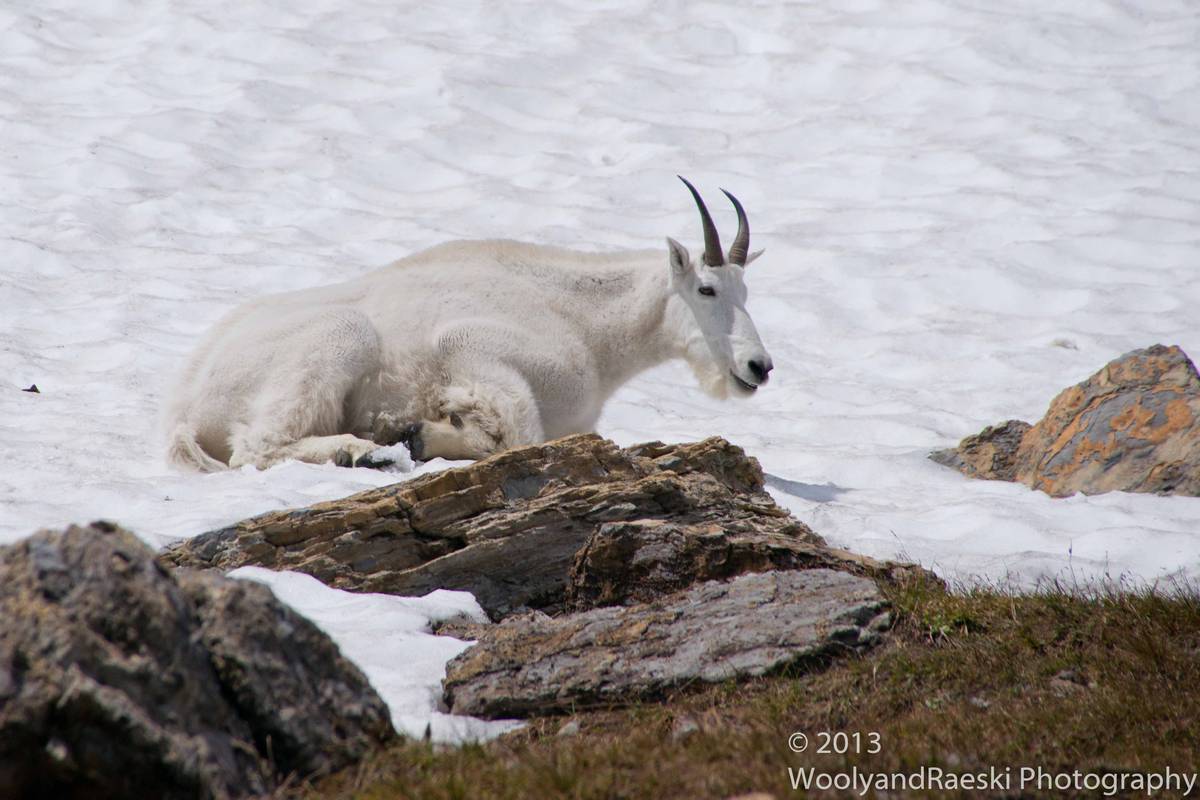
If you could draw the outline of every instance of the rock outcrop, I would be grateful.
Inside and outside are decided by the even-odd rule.
[[[59,532],[42,532],[0,551],[0,783],[8,796],[85,797],[239,797],[268,793],[283,774],[309,775],[343,767],[394,736],[387,708],[358,669],[344,659],[325,634],[275,599],[267,587],[210,574],[169,573],[157,563],[151,550],[130,534],[103,522]]]
[[[1055,398],[1045,416],[1034,425],[1012,420],[964,439],[957,449],[935,452],[930,457],[971,477],[1015,481],[1057,497],[1113,491],[1146,492],[1200,496],[1200,376],[1186,354],[1178,347],[1155,346],[1123,355],[1080,384],[1066,389]]]
[[[758,462],[719,437],[679,446],[654,443],[623,449],[595,435],[576,435],[539,445],[515,449],[473,464],[302,509],[270,513],[188,540],[162,553],[164,563],[178,566],[232,568],[248,564],[306,572],[337,588],[417,596],[439,588],[470,590],[494,619],[532,607],[553,613],[563,610],[572,568],[585,545],[590,552],[569,596],[572,607],[644,599],[701,580],[775,568],[834,565],[863,573],[886,572],[891,566],[828,549],[822,539],[775,504],[765,490]],[[645,589],[616,589],[610,565],[637,540],[643,552],[655,531],[671,539],[669,559],[651,570],[646,555],[639,562]]]
[[[537,612],[513,616],[483,631],[479,642],[449,663],[444,684],[446,701],[453,712],[489,717],[524,716],[658,696],[669,689],[698,681],[711,682],[774,672],[799,663],[859,650],[877,643],[890,621],[887,604],[872,580],[826,569],[746,574],[727,581],[709,581],[653,601],[630,606],[597,608],[553,618]]]
[[[580,435],[502,453],[474,464],[303,509],[270,513],[187,541],[162,554],[164,564],[227,569],[247,564],[301,570],[342,589],[413,595],[441,588],[469,590],[500,626],[450,621],[438,631],[479,641],[452,664],[443,688],[453,712],[493,717],[544,713],[595,703],[609,704],[650,697],[692,682],[751,676],[874,645],[882,637],[887,605],[874,580],[897,581],[920,568],[873,560],[833,548],[771,500],[757,461],[721,438],[680,445],[651,443],[623,449],[595,435]]]

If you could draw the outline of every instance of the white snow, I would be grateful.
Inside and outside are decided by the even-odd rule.
[[[1037,420],[1055,394],[1123,352],[1161,341],[1200,354],[1200,8],[1193,0],[1063,0],[660,4],[650,1],[401,3],[255,0],[16,0],[0,6],[0,542],[42,527],[107,516],[157,545],[259,512],[338,496],[394,480],[396,475],[298,464],[204,476],[172,473],[163,463],[155,418],[171,374],[217,316],[249,296],[343,280],[446,238],[501,236],[587,248],[660,246],[668,234],[699,248],[698,216],[674,173],[690,176],[707,196],[729,241],[734,221],[716,187],[732,189],[749,209],[754,245],[768,251],[750,270],[751,310],[777,366],[772,382],[749,401],[724,405],[700,396],[682,365],[642,375],[611,402],[599,430],[621,442],[725,435],[762,460],[776,498],[833,543],[873,555],[916,558],[952,580],[1200,576],[1200,499],[1114,494],[1058,500],[1013,485],[971,481],[925,460],[926,453],[1009,417]]]
[[[431,633],[429,624],[459,617],[485,623],[488,617],[469,592],[437,590],[419,598],[353,593],[330,588],[309,575],[293,572],[278,572],[256,567],[242,567],[227,573],[233,577],[257,581],[269,586],[276,596],[328,632],[345,656],[359,667],[389,707],[395,729],[406,736],[421,738],[428,732],[433,742],[458,742],[488,738],[519,727],[519,721],[488,721],[440,712],[441,683],[447,662],[473,643]]]

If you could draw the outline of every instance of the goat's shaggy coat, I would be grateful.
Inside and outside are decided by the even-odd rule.
[[[264,297],[237,308],[217,324],[190,359],[168,404],[169,454],[175,463],[206,471],[252,464],[261,468],[289,458],[312,462],[372,463],[368,454],[382,445],[404,441],[417,457],[478,458],[509,447],[592,430],[608,397],[636,373],[671,358],[685,358],[707,392],[751,394],[772,367],[744,305],[743,265],[694,263],[681,245],[669,239],[667,250],[593,254],[505,241],[454,242],[438,246],[346,283]]]

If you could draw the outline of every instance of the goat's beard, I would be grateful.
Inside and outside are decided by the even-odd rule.
[[[686,346],[685,359],[702,390],[711,397],[721,400],[728,399],[730,391],[727,370],[715,363],[712,353],[703,336],[690,337]]]

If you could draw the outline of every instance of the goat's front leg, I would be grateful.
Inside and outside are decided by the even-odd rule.
[[[331,462],[344,467],[361,467],[380,468],[392,465],[393,461],[372,454],[381,446],[375,442],[348,434],[324,436],[310,436],[279,446],[248,452],[236,452],[230,463],[230,467],[237,468],[246,464],[252,464],[260,470],[289,459],[316,464]]]
[[[479,459],[516,446],[544,441],[544,433],[536,401],[525,380],[514,370],[505,370],[500,374],[492,374],[482,381],[461,385],[451,385],[444,391],[437,419],[426,420],[407,426],[398,438],[406,443],[414,459],[423,460],[439,457],[450,459]]]

